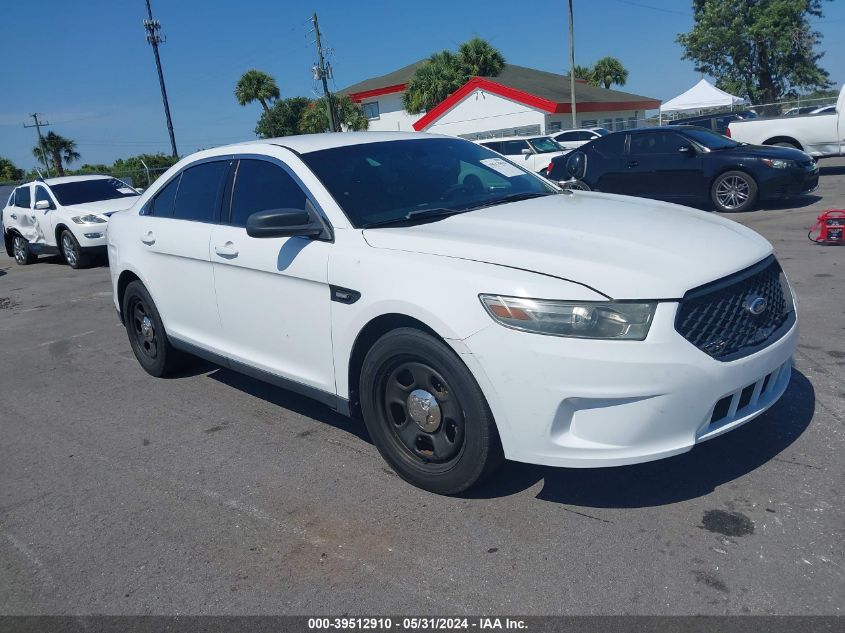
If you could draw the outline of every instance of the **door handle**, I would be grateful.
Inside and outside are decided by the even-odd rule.
[[[626,164],[626,166],[630,168],[638,166],[638,161],[628,161]]]
[[[224,258],[234,258],[238,256],[238,251],[234,245],[232,241],[228,241],[222,245],[215,245],[214,249],[216,254]]]
[[[140,239],[144,244],[148,245],[152,245],[156,242],[153,231],[149,231],[142,235]]]

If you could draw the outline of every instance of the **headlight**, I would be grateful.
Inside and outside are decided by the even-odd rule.
[[[791,168],[795,167],[795,162],[791,160],[777,159],[768,159],[764,158],[760,160],[769,167],[779,169],[784,169]]]
[[[656,308],[656,302],[576,302],[530,299],[483,294],[479,296],[486,310],[494,320],[507,327],[537,333],[564,337],[621,340],[644,340],[647,334]]]
[[[89,224],[106,223],[107,220],[97,215],[93,214],[87,214],[87,215],[72,217],[72,221],[78,224]]]

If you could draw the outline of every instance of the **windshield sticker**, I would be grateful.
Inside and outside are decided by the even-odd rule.
[[[135,194],[138,192],[133,189],[129,187],[119,187],[118,186],[117,191],[123,194]]]
[[[487,167],[508,178],[524,175],[524,172],[515,166],[500,158],[488,158],[486,159],[481,159],[480,162]]]

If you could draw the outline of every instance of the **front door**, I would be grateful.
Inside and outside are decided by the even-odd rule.
[[[630,138],[630,147],[626,162],[627,172],[627,194],[645,197],[677,201],[697,198],[701,196],[702,164],[701,157],[696,152],[691,142],[675,132],[657,131],[633,134]]]
[[[224,208],[222,222],[212,230],[211,251],[218,306],[223,332],[223,353],[234,361],[234,368],[239,363],[324,392],[335,393],[334,367],[332,358],[330,289],[328,283],[328,262],[332,243],[300,237],[256,238],[248,236],[245,228],[248,217],[258,211],[286,208],[305,209],[315,205],[290,168],[278,160],[266,158],[242,159],[236,164],[230,209]]]

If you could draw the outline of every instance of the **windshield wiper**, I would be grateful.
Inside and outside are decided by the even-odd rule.
[[[530,192],[528,193],[520,193],[512,194],[490,201],[481,204],[470,208],[472,209],[479,209],[502,204],[551,195],[558,195],[553,192]]]
[[[440,219],[465,212],[462,210],[443,208],[430,208],[407,212],[404,216],[364,224],[362,228],[371,228],[392,226],[409,225]]]

